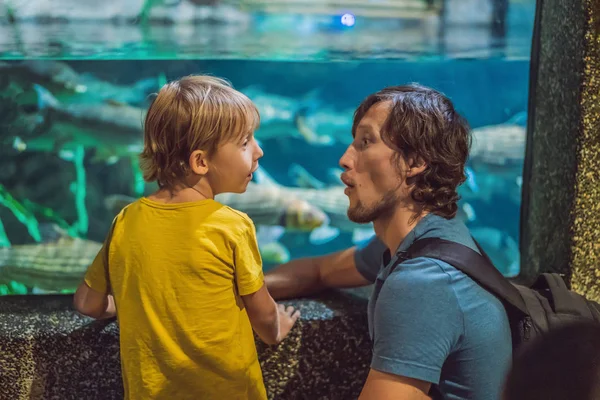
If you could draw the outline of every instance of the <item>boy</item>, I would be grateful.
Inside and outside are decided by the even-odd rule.
[[[267,344],[277,344],[287,335],[299,316],[299,312],[276,304],[263,283],[262,265],[253,223],[246,215],[216,202],[213,196],[225,192],[244,193],[263,153],[252,134],[259,124],[258,110],[250,100],[221,79],[205,76],[190,76],[163,86],[146,114],[144,130],[144,148],[140,158],[145,181],[158,181],[158,191],[124,208],[117,216],[102,249],[89,269],[74,298],[74,305],[79,312],[95,318],[118,316],[125,399],[267,399],[252,330]]]

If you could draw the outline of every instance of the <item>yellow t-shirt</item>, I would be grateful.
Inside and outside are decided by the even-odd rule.
[[[254,225],[247,215],[212,200],[175,204],[164,204],[142,198],[128,206],[117,216],[102,249],[85,275],[85,281],[93,290],[114,295],[120,332],[120,349],[125,399],[213,399],[217,400],[250,399],[267,399],[251,325],[240,296],[257,292],[263,285],[262,265]]]

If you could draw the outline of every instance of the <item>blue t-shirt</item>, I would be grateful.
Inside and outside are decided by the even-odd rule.
[[[390,258],[385,245],[375,238],[356,252],[355,260],[358,270],[370,281],[375,283],[368,310],[369,329],[373,344],[372,369],[431,382],[446,399],[458,399],[495,400],[501,398],[502,386],[512,358],[512,345],[509,323],[502,303],[463,273],[445,262],[430,258],[420,257],[401,262],[390,275],[391,267],[397,259],[395,253],[384,266],[383,259]],[[422,238],[435,237],[460,243],[478,251],[467,227],[457,219],[448,220],[433,214],[427,214],[415,227],[400,244],[398,251],[406,250],[414,241]]]

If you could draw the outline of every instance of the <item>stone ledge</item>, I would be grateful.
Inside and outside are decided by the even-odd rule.
[[[3,298],[0,307],[0,399],[122,399],[122,389],[117,324],[114,320],[96,321],[78,314],[71,307],[72,296],[13,296]],[[257,347],[267,389],[270,399],[345,399],[357,398],[367,375],[371,356],[371,344],[368,334],[365,299],[351,294],[335,291],[313,298],[283,302],[301,309],[302,317],[285,341],[280,346],[268,346],[257,340]]]

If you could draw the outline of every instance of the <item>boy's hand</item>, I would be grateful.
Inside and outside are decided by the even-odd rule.
[[[285,338],[289,333],[291,329],[296,322],[300,316],[300,310],[295,310],[294,312],[294,307],[290,306],[286,307],[282,304],[278,304],[279,321],[280,329],[280,335],[277,341],[279,342]]]

